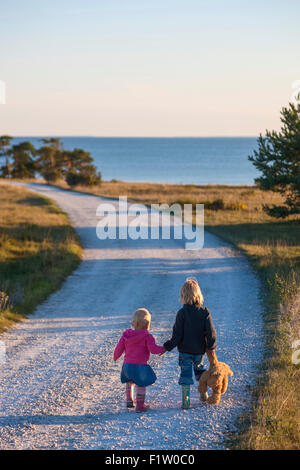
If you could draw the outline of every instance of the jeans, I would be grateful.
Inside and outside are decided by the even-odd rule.
[[[193,369],[194,371],[195,377],[198,382],[202,373],[205,370],[203,366],[204,358],[205,355],[199,354],[193,354],[183,353],[179,352],[179,365],[181,369],[181,372],[178,383],[181,385],[185,384],[188,385],[194,383],[193,378]]]

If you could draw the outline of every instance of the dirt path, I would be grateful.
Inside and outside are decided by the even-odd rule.
[[[78,269],[67,279],[62,288],[37,309],[34,315],[0,337],[7,347],[7,361],[0,366],[0,449],[7,449],[140,449],[224,449],[223,433],[233,428],[235,418],[250,401],[247,385],[251,384],[262,353],[261,328],[261,307],[258,297],[259,283],[245,259],[210,234],[205,233],[205,248],[199,251],[186,251],[182,240],[112,240],[100,241],[96,236],[96,208],[102,199],[74,192],[68,192],[48,186],[27,184],[26,186],[52,198],[68,215],[82,239],[85,257]],[[158,357],[153,357],[151,362],[159,379],[147,392],[152,408],[148,413],[139,415],[124,408],[124,391],[119,379],[121,364],[112,362],[112,352],[121,332],[130,326],[131,316],[136,308],[146,306],[152,314],[152,332],[160,344],[168,338],[176,312],[180,307],[178,300],[179,288],[187,276],[197,277],[205,298],[205,305],[210,309],[218,336],[218,358],[229,363],[235,375],[230,381],[228,392],[215,408],[200,404],[195,385],[192,391],[193,410],[180,410],[180,390],[177,382],[178,378],[177,351]]]

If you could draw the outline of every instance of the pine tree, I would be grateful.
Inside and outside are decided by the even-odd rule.
[[[47,182],[54,182],[59,179],[63,177],[63,145],[59,138],[46,138],[41,140],[45,145],[41,147],[36,151],[39,157],[37,161],[37,167],[39,172]]]
[[[15,145],[8,151],[10,156],[12,157],[12,169],[11,173],[13,178],[34,178],[37,169],[35,159],[36,151],[33,145],[29,142],[25,141]]]
[[[5,158],[5,165],[1,166],[0,171],[0,175],[3,177],[11,177],[11,166],[9,158],[10,157],[9,152],[9,147],[10,143],[13,138],[10,136],[6,135],[2,135],[1,137],[0,135],[0,158]]]
[[[96,168],[93,164],[93,159],[90,155],[90,153],[85,151],[81,149],[76,148],[72,151],[65,151],[64,154],[65,164],[67,169],[66,172],[66,181],[70,186],[83,185],[89,186],[93,185],[100,184],[101,180],[101,173],[97,172]]]
[[[282,108],[281,113],[281,118],[282,126],[280,132],[271,131],[266,131],[266,136],[264,137],[260,134],[258,141],[258,150],[255,150],[253,155],[248,157],[262,174],[255,182],[262,189],[280,192],[285,198],[285,206],[263,206],[265,211],[271,216],[284,218],[291,214],[296,214],[300,213],[300,102],[296,105],[290,103],[288,108]]]

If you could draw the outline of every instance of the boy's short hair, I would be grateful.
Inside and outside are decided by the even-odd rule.
[[[192,305],[196,303],[202,305],[204,300],[201,290],[197,281],[192,279],[187,278],[180,290],[180,302],[187,305]]]
[[[149,328],[151,320],[151,315],[149,311],[145,308],[140,308],[135,311],[133,315],[132,324],[135,328],[140,327],[147,329]]]

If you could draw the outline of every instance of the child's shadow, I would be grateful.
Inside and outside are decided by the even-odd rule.
[[[124,414],[124,416],[128,417],[128,410],[124,410],[124,413],[119,411],[115,413],[92,414],[78,415],[34,415],[4,416],[0,417],[0,427],[5,427],[22,426],[27,427],[31,425],[49,426],[58,425],[65,425],[74,424],[78,425],[83,424],[101,424],[107,421],[111,421],[116,418],[116,414],[122,418]]]

